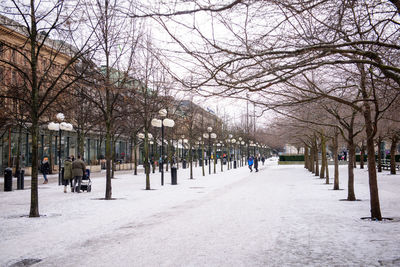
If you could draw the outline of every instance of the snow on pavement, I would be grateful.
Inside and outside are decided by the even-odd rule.
[[[257,266],[400,266],[400,222],[379,222],[361,221],[361,217],[369,216],[369,196],[367,171],[357,169],[355,189],[357,198],[363,200],[354,202],[338,201],[347,197],[347,190],[332,191],[332,185],[328,185],[308,172],[301,166],[277,166],[276,162],[268,161],[266,166],[261,167],[258,173],[250,173],[247,167],[221,172],[218,166],[216,174],[202,176],[200,167],[195,169],[195,180],[188,180],[188,169],[178,171],[178,185],[169,185],[170,175],[166,173],[166,186],[160,187],[160,173],[151,174],[152,191],[143,190],[145,183],[144,175],[116,174],[117,179],[113,179],[113,197],[117,199],[108,201],[97,199],[104,197],[105,178],[93,178],[93,192],[80,194],[62,193],[63,189],[55,184],[40,185],[39,194],[40,213],[45,216],[38,218],[20,217],[29,213],[30,190],[7,192],[0,192],[0,266],[10,266],[26,259],[39,259],[37,266]],[[382,212],[385,217],[400,218],[400,175],[390,175],[386,173],[379,174],[380,197]],[[341,188],[346,188],[346,166],[341,166]]]

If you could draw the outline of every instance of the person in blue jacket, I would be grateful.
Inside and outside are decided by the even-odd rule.
[[[252,171],[252,169],[254,161],[252,156],[251,155],[248,159],[248,164],[250,171],[251,173]]]

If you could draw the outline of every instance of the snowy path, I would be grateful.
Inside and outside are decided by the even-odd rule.
[[[262,167],[259,173],[249,173],[245,167],[220,174],[202,177],[198,168],[195,173],[196,180],[184,179],[186,170],[179,170],[178,187],[167,184],[163,187],[159,186],[159,173],[152,175],[152,191],[143,190],[144,176],[117,175],[118,179],[113,180],[113,197],[120,198],[113,201],[93,200],[104,196],[104,179],[93,179],[94,191],[89,194],[63,194],[61,188],[55,185],[41,186],[40,195],[41,213],[49,216],[35,219],[17,217],[29,211],[29,191],[0,194],[1,225],[0,266],[7,266],[26,258],[41,259],[37,266],[264,266],[400,266],[400,222],[374,222],[362,221],[358,218],[369,215],[368,182],[365,170],[356,170],[356,196],[364,201],[351,202],[337,201],[346,197],[347,191],[331,191],[332,185],[324,185],[323,181],[315,178],[300,166],[281,166],[270,165]],[[382,210],[385,217],[400,217],[400,175],[392,176],[383,173],[380,177],[380,187]],[[341,177],[345,177],[346,167],[341,168]],[[343,178],[341,185],[345,189],[346,182]]]

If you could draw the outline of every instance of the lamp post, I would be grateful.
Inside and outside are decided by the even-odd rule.
[[[227,146],[227,154],[228,152],[227,159],[227,169],[230,170],[230,139],[228,139],[226,140]]]
[[[214,146],[215,141],[214,143],[213,141],[213,150],[214,150],[213,154],[214,170],[214,174],[216,174],[216,169],[217,157],[216,159],[217,154],[216,150],[216,146]],[[211,133],[211,138],[216,139],[217,137],[218,136],[214,133]]]
[[[58,167],[58,180],[60,186],[62,182],[61,175],[61,144],[62,130],[67,131],[71,131],[73,130],[73,126],[69,123],[63,122],[64,118],[65,118],[63,113],[57,113],[56,118],[59,123],[50,122],[48,125],[48,130],[58,131],[59,135],[58,137],[59,141],[58,148],[58,162],[59,160]]]
[[[182,161],[182,169],[183,167],[184,151],[184,141],[185,135],[181,135],[181,146],[182,144],[181,153],[181,157],[179,157],[179,139],[178,142],[178,164],[177,164],[179,167],[179,162]]]
[[[217,154],[219,149],[220,153],[220,158],[221,168],[221,172],[223,172],[223,158],[222,153],[223,155],[222,149],[222,145],[220,141],[217,141],[216,148],[217,146],[217,150],[216,154]]]
[[[242,163],[242,137],[240,137],[238,138],[239,142],[238,140],[239,148],[238,158],[239,160],[239,166],[243,166]]]
[[[208,134],[204,133],[206,134],[203,134],[203,137],[199,137],[198,139],[201,144],[201,161],[202,171],[202,175],[205,176],[205,169],[204,164],[205,166],[204,155],[204,143],[203,138],[208,138]]]
[[[229,145],[229,149],[228,147],[229,151],[229,158],[228,165],[229,163],[229,168],[232,169],[231,153],[231,149],[232,145],[231,147],[232,142],[233,138],[232,140],[233,135],[231,134],[228,135],[229,139],[228,138],[229,142],[228,141]]]
[[[208,127],[207,130],[208,133],[204,133],[203,136],[203,137],[207,139],[208,137],[208,160],[209,170],[209,174],[211,174],[211,143],[211,138],[215,139],[216,138],[216,134],[214,133],[212,133],[212,127]]]
[[[241,166],[244,166],[243,162],[242,147],[242,146],[246,144],[244,143],[246,142],[242,141],[240,143],[240,150],[241,162]]]
[[[172,119],[165,118],[167,115],[167,110],[165,109],[161,109],[158,113],[160,114],[158,115],[164,119],[158,119],[154,118],[151,122],[152,126],[156,127],[161,128],[162,137],[161,146],[161,172],[161,184],[163,187],[164,183],[164,126],[167,127],[174,127],[175,123]]]
[[[236,159],[236,139],[231,139],[231,143],[233,148],[233,168],[234,168],[238,167],[235,165],[237,164]]]

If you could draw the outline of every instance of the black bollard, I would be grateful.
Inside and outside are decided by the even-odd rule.
[[[238,168],[237,167],[237,161],[235,159],[234,164],[234,169]]]
[[[21,190],[21,172],[20,170],[16,170],[17,184],[17,190]]]
[[[177,185],[177,169],[174,165],[172,168],[171,166],[171,184],[173,185]]]
[[[12,169],[10,168],[6,168],[4,172],[4,191],[12,191]]]

